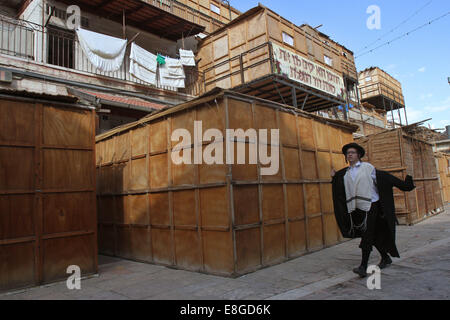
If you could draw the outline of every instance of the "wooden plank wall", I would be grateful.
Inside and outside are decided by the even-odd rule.
[[[337,170],[345,165],[341,150],[342,145],[353,140],[351,132],[300,116],[279,111],[252,101],[243,101],[231,98],[217,99],[218,105],[202,105],[159,119],[139,128],[132,129],[97,143],[98,208],[99,214],[99,248],[102,253],[147,262],[178,267],[184,269],[228,276],[241,274],[335,244],[342,240],[334,218],[331,193],[330,171],[332,164]],[[174,165],[170,157],[177,143],[170,141],[171,132],[178,128],[186,128],[193,136],[194,120],[203,121],[203,132],[210,128],[217,128],[225,135],[225,128],[254,128],[281,128],[280,170],[276,176],[260,176],[260,165]],[[183,154],[194,152],[190,144],[183,147]],[[235,149],[245,144],[248,156],[249,143],[237,142]],[[203,149],[213,146],[205,142]]]
[[[241,66],[240,55],[250,50],[270,41],[313,61],[338,74],[347,74],[356,79],[357,75],[353,56],[350,51],[330,39],[326,39],[313,29],[305,27],[301,28],[272,11],[268,9],[264,9],[232,25],[218,33],[206,38],[204,42],[199,45],[198,58],[202,58],[199,64],[199,71],[209,70],[205,75],[206,83],[216,81],[204,87],[204,93],[216,87],[228,89],[242,84]],[[244,84],[272,73],[270,61],[264,61],[270,58],[269,46],[265,47],[242,56],[242,66],[247,69],[244,73]],[[293,47],[283,41],[283,33],[290,35],[295,41]],[[333,67],[328,66],[324,60],[324,54],[333,59]],[[214,66],[219,65],[222,61],[226,63],[210,70]],[[347,57],[344,57],[342,52],[346,53]]]
[[[83,276],[97,272],[97,256],[94,140],[95,128],[93,111],[61,107],[49,104],[2,99],[0,105],[0,184],[0,291],[46,283],[67,278],[66,270],[69,265],[78,265],[81,269]]]
[[[387,171],[402,179],[409,175],[413,176],[416,187],[414,191],[407,193],[402,192],[394,187],[394,196],[397,216],[401,224],[411,224],[416,223],[426,218],[427,214],[443,206],[439,185],[438,174],[431,145],[415,139],[411,137],[404,135],[401,129],[397,129],[369,136],[357,140],[368,151],[364,160],[369,162],[379,169]]]
[[[440,179],[443,201],[447,203],[448,202],[450,201],[450,178],[449,167],[450,161],[449,163],[450,156],[444,153],[435,153],[435,157],[437,162],[438,162],[438,167]]]

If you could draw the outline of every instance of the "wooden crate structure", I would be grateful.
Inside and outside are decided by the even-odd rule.
[[[440,185],[442,193],[442,197],[444,202],[447,203],[450,201],[450,169],[449,171],[450,163],[450,155],[445,153],[436,152],[435,155],[439,172],[440,181]]]
[[[93,110],[79,108],[77,105],[62,105],[56,102],[16,98],[2,96],[0,102],[0,291],[43,284],[68,278],[67,269],[70,265],[80,266],[82,276],[97,273],[97,245],[95,177],[95,119]]]
[[[268,101],[232,92],[215,90],[207,96],[150,116],[97,137],[97,164],[99,231],[99,249],[101,253],[135,260],[224,276],[241,275],[342,241],[333,213],[330,171],[331,167],[340,168],[346,164],[340,149],[343,144],[353,141],[352,132],[358,127],[336,120],[328,120]],[[171,142],[171,132],[184,127],[194,136],[194,121],[202,121],[203,131],[216,127],[225,136],[225,129],[280,129],[280,170],[275,176],[260,176],[261,164],[247,165],[217,164],[175,165],[170,158],[177,142]],[[247,150],[247,163],[250,143],[248,139],[235,143]],[[188,144],[182,152],[192,155],[194,145]],[[202,149],[211,148],[213,144],[205,142]]]
[[[399,81],[394,78],[384,71],[377,67],[373,67],[364,70],[359,73],[359,82],[360,98],[362,102],[366,101],[376,106],[377,108],[390,111],[391,103],[394,110],[404,107],[405,103],[401,85]],[[384,101],[381,97],[385,97]]]
[[[402,129],[394,129],[355,140],[359,143],[366,149],[366,155],[364,160],[372,164],[378,169],[387,171],[401,179],[405,179],[407,174],[413,177],[416,188],[414,191],[406,193],[394,188],[394,194],[396,213],[400,224],[413,224],[422,221],[429,213],[433,213],[440,210],[443,206],[439,183],[438,171],[436,165],[431,144],[412,137],[405,134]]]
[[[315,108],[322,103],[327,107],[346,104],[346,100],[330,95],[334,99],[331,104],[325,99],[320,99],[322,95],[328,98],[328,94],[296,81],[288,81],[292,86],[280,81],[279,70],[274,52],[276,47],[281,48],[292,55],[295,54],[298,59],[305,59],[305,63],[313,63],[325,72],[331,72],[341,78],[352,79],[355,85],[358,77],[352,52],[323,34],[307,25],[299,26],[285,19],[266,7],[260,5],[241,15],[225,26],[215,31],[199,43],[197,57],[199,61],[198,68],[203,74],[202,85],[204,93],[216,87],[228,89],[233,88],[239,92],[282,103],[305,109]],[[291,96],[293,88],[297,86],[295,96]],[[330,59],[328,65],[325,61],[326,57]],[[308,91],[300,90],[304,87]],[[354,96],[356,101],[356,89]],[[286,76],[281,79],[286,80]]]

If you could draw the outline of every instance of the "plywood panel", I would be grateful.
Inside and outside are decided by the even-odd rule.
[[[248,25],[247,29],[248,39],[253,39],[261,35],[266,33],[266,20],[265,13],[261,13],[257,15],[256,15],[248,20]],[[244,34],[241,30],[241,36]]]
[[[172,264],[173,255],[172,252],[171,233],[170,229],[164,229],[152,228],[151,236],[152,240],[153,254],[153,260],[155,263],[168,264]]]
[[[150,151],[151,153],[158,152],[162,152],[167,150],[167,122],[165,121],[161,121],[153,123],[150,126]]]
[[[336,244],[339,240],[338,233],[338,229],[336,221],[334,214],[330,213],[331,214],[325,214],[324,217],[324,229],[325,241],[325,245],[328,246]]]
[[[150,236],[148,228],[136,227],[119,227],[117,236],[118,238],[118,254],[119,256],[141,261],[152,261],[152,255],[150,241]]]
[[[298,123],[300,138],[300,140],[302,147],[310,148],[311,149],[315,149],[314,135],[313,132],[312,121],[313,120],[302,117],[298,117]]]
[[[283,145],[285,145],[298,146],[297,133],[296,117],[294,115],[287,113],[283,112],[279,112],[280,132],[280,138]]]
[[[66,271],[68,266],[75,265],[80,267],[82,276],[92,273],[96,271],[94,254],[95,252],[92,244],[94,240],[93,235],[86,235],[67,238],[48,239],[43,241],[43,277],[45,282],[67,279],[67,275]]]
[[[228,200],[227,189],[225,186],[220,188],[201,189],[199,192],[200,194],[200,202],[201,224],[204,227],[229,227],[230,223],[230,218],[228,204]]]
[[[168,162],[167,153],[156,155],[150,157],[150,185],[152,189],[164,188],[168,186],[168,167],[169,163]]]
[[[82,231],[91,230],[94,225],[95,211],[95,203],[92,194],[88,192],[82,193],[56,194],[47,194],[43,196],[43,233],[46,234],[58,233],[74,231]]]
[[[217,60],[223,57],[228,55],[228,36],[226,35],[214,41],[214,60]]]
[[[288,184],[290,185],[286,185],[288,217],[291,218],[299,218],[304,217],[304,208],[303,189],[302,185]]]
[[[197,226],[197,221],[195,207],[195,191],[191,190],[185,191],[173,192],[173,204],[174,218],[174,222],[176,226]]]
[[[139,190],[148,189],[148,183],[149,179],[148,174],[147,159],[145,158],[141,158],[143,159],[132,160],[131,165],[130,187],[130,190]]]
[[[175,230],[175,239],[176,261],[177,265],[184,268],[188,270],[192,270],[197,271],[201,269],[202,263],[201,254],[200,247],[201,249],[199,236],[197,231],[179,230]]]
[[[22,148],[6,147],[0,146],[0,191],[15,190],[32,190],[34,187],[34,176],[33,167],[34,153],[32,148]]]
[[[11,239],[30,236],[34,235],[34,199],[33,195],[10,195],[6,196],[0,196],[0,239]]]
[[[63,109],[56,107],[48,106],[44,106],[43,111],[43,143],[49,145],[72,146],[77,146],[90,147],[92,144],[92,127],[91,118],[86,116],[90,111],[79,110]]]
[[[302,155],[303,175],[303,179],[306,179],[313,180],[318,178],[317,173],[316,161],[315,159],[316,155],[315,152],[306,151],[302,151]]]
[[[328,184],[320,184],[320,193],[322,209],[322,212],[333,213],[334,211],[332,193],[332,185],[327,183]]]
[[[34,143],[35,121],[34,123],[35,112],[35,108],[34,104],[4,100],[0,100],[0,114],[2,115],[0,118],[0,142],[32,143]]]
[[[66,150],[52,149],[54,150],[43,150],[43,174],[44,180],[43,184],[45,189],[88,189],[92,188],[93,182],[93,162],[92,153],[88,151]]]
[[[232,237],[231,232],[223,232],[207,231],[203,231],[202,234],[203,243],[204,259],[205,271],[214,273],[221,272],[225,274],[232,274],[234,271],[233,246]]]
[[[0,255],[3,259],[0,259],[0,289],[3,290],[13,289],[30,286],[34,284],[35,271],[34,268],[34,246],[32,242],[27,243],[23,243],[8,245],[4,245],[0,246]]]
[[[170,225],[169,198],[169,194],[166,192],[162,193],[153,193],[148,195],[150,200],[150,214],[151,224],[158,225]]]
[[[299,151],[298,149],[290,148],[283,148],[283,155],[285,167],[286,177],[287,180],[297,180],[301,179],[300,161],[299,158]]]
[[[234,205],[235,225],[244,225],[249,224],[256,223],[260,221],[259,215],[258,186],[236,186],[233,188],[234,194]]]
[[[318,168],[319,178],[322,179],[330,180],[331,176],[330,177],[331,168],[331,164],[330,153],[328,152],[319,152],[317,153],[318,161]]]
[[[149,131],[149,127],[142,127],[144,128],[139,128],[135,130],[134,131],[133,129],[131,142],[132,146],[132,157],[139,156],[146,154],[149,142],[149,137],[148,135]]]
[[[286,243],[285,240],[286,237],[285,232],[285,224],[276,224],[278,225],[264,226],[264,254],[263,258],[264,260],[264,264],[268,264],[276,262],[284,259],[286,255],[285,250]]]
[[[320,191],[319,184],[308,184],[305,186],[306,190],[306,212],[307,216],[309,216],[320,213],[321,212],[320,203]]]
[[[184,149],[175,151],[183,160],[187,153],[189,157],[191,164],[186,164],[184,163],[180,164],[176,164],[172,161],[171,166],[172,164],[172,169],[173,185],[191,185],[196,184],[197,180],[195,172],[194,157],[194,152],[192,148],[188,148]]]
[[[306,249],[306,243],[305,222],[303,221],[297,221],[293,222],[289,222],[289,236],[288,240],[289,250],[289,255],[291,256],[304,252]]]
[[[319,249],[323,247],[323,237],[322,218],[320,217],[315,217],[317,218],[312,218],[308,219],[308,228],[309,248],[307,249],[312,250]]]
[[[261,254],[260,231],[259,227],[251,229],[236,231],[237,267],[237,271],[240,272],[254,268],[255,268],[261,265]]]
[[[98,249],[100,254],[114,255],[115,253],[114,245],[116,237],[114,230],[114,226],[109,226],[100,224],[98,230]]]
[[[284,209],[284,194],[282,185],[263,185],[262,190],[262,205],[263,217],[264,221],[283,218],[285,214]]]

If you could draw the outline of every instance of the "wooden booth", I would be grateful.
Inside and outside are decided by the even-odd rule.
[[[333,212],[330,171],[332,164],[336,168],[345,167],[345,161],[341,151],[342,145],[352,141],[352,133],[357,127],[338,120],[330,120],[296,110],[288,106],[233,92],[215,89],[207,95],[173,108],[150,115],[136,122],[97,136],[97,158],[99,233],[99,250],[103,254],[224,276],[241,275],[342,241]],[[214,147],[224,148],[221,136],[205,141],[186,142],[183,148],[178,147],[179,140],[171,141],[172,133],[177,129],[185,129],[194,138],[194,121],[202,121],[202,130],[196,129],[197,135],[214,127],[224,136],[227,129],[280,129],[280,143],[260,137],[256,142],[250,135],[245,138],[233,138],[234,161],[225,163],[226,149],[216,162],[209,165],[202,161],[195,164],[174,164],[172,155],[179,152],[193,159],[193,153],[203,155]],[[273,175],[261,175],[265,166],[260,162],[250,162],[250,150],[256,147],[271,150],[279,162],[279,170]],[[236,164],[236,154],[242,146],[246,152],[246,164]]]
[[[450,200],[450,170],[449,172],[450,164],[450,155],[446,153],[436,152],[435,155],[439,171],[440,182],[441,184],[442,196],[445,203],[448,203]]]
[[[67,268],[72,265],[80,266],[82,277],[97,272],[97,244],[95,178],[95,115],[93,110],[82,108],[73,102],[59,102],[9,96],[1,94],[0,100],[0,291],[32,286],[67,279]]]
[[[366,155],[364,160],[369,162],[379,169],[387,171],[401,179],[405,179],[407,174],[413,177],[416,188],[413,192],[403,192],[394,187],[394,195],[397,218],[401,224],[414,224],[419,222],[426,218],[428,214],[437,212],[443,208],[443,204],[440,190],[438,173],[431,144],[408,135],[401,129],[395,129],[357,139],[357,143],[361,144],[366,150]]]
[[[199,43],[197,57],[199,70],[204,76],[200,80],[203,93],[217,87],[234,90],[242,93],[285,104],[307,111],[315,111],[345,105],[351,100],[358,101],[356,94],[357,73],[352,52],[317,30],[307,25],[297,26],[266,7],[259,5],[241,15],[228,24],[212,33]]]

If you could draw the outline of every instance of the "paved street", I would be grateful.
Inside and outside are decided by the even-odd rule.
[[[450,299],[450,206],[447,210],[412,227],[404,226],[398,227],[397,242],[402,259],[395,259],[392,266],[382,271],[381,278],[381,290],[369,290],[366,285],[366,279],[359,279],[351,270],[360,263],[359,240],[349,241],[333,247],[313,253],[279,265],[264,269],[236,279],[225,278],[171,269],[164,267],[101,256],[100,260],[99,275],[81,281],[81,290],[68,290],[64,282],[0,295],[0,299],[59,299],[147,299],[194,300],[198,299],[215,300],[251,300],[274,299],[290,300],[301,299],[377,299]],[[378,252],[374,251],[368,264],[377,264],[379,260]]]

